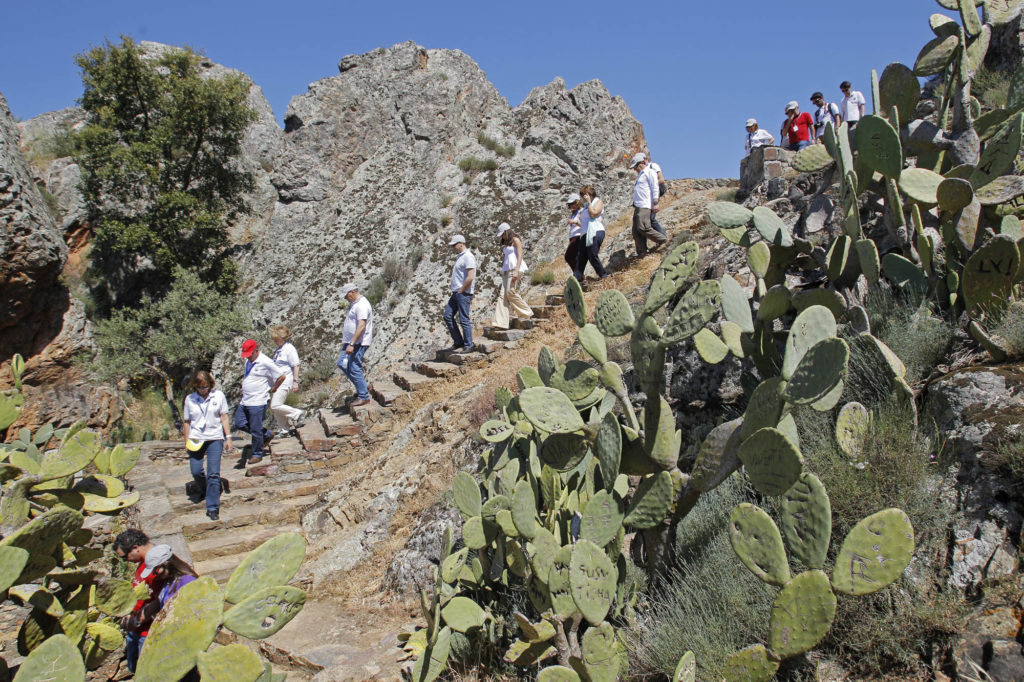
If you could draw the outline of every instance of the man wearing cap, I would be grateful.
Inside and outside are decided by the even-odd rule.
[[[657,175],[649,168],[645,153],[637,153],[632,159],[630,168],[637,171],[637,177],[634,185],[633,196],[634,213],[632,223],[632,233],[638,257],[644,257],[647,253],[647,239],[655,242],[655,249],[667,241],[667,237],[654,229],[651,220],[652,213],[656,213],[658,209],[659,192]]]
[[[789,144],[785,147],[792,151],[798,151],[812,144],[811,139],[813,127],[813,120],[809,113],[799,111],[798,101],[790,101],[785,108],[787,118],[782,127],[782,134],[788,137]]]
[[[146,562],[149,553],[154,547],[147,535],[139,529],[130,529],[122,532],[116,536],[113,546],[115,554],[121,559],[138,564],[132,579],[132,588],[144,583],[149,587],[149,595],[138,600],[130,614],[123,619],[122,626],[125,631],[126,651],[125,649],[126,666],[134,674],[139,656],[150,626],[159,608],[158,594],[163,586],[163,581]]]
[[[814,134],[813,138],[815,143],[822,143],[825,126],[831,121],[833,129],[837,131],[842,119],[839,107],[834,103],[826,103],[823,93],[819,92],[812,93],[811,101],[816,108],[813,115],[814,123]]]
[[[354,283],[345,283],[341,290],[342,297],[350,304],[343,326],[343,348],[338,363],[356,390],[356,397],[350,404],[350,408],[366,405],[371,401],[363,369],[364,355],[371,342],[373,333],[373,313],[370,301],[360,294]]]
[[[271,432],[263,427],[264,416],[271,396],[285,380],[287,372],[266,355],[260,353],[257,342],[251,338],[242,343],[241,355],[245,362],[241,404],[248,430],[251,435],[252,449],[248,464],[260,463],[264,455],[264,442],[272,437]]]
[[[450,283],[450,295],[443,314],[443,318],[453,341],[452,350],[458,352],[471,352],[474,346],[472,339],[472,325],[470,317],[470,308],[474,292],[475,271],[477,266],[475,258],[466,245],[465,236],[457,234],[450,239],[449,244],[457,255],[451,274]]]
[[[745,147],[746,154],[749,155],[752,150],[757,147],[774,145],[776,139],[765,130],[759,128],[757,121],[753,118],[748,118],[745,125],[747,132]]]

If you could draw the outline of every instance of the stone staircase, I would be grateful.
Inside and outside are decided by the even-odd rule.
[[[382,406],[401,406],[403,399],[418,390],[430,385],[436,380],[449,378],[463,374],[472,366],[491,360],[500,350],[514,348],[530,331],[547,322],[563,304],[563,295],[546,295],[542,303],[531,304],[534,315],[532,318],[515,318],[511,320],[509,330],[486,326],[474,329],[475,346],[473,352],[465,353],[446,349],[437,351],[433,360],[413,362],[409,368],[395,371],[389,380],[374,381],[369,387],[372,396]]]

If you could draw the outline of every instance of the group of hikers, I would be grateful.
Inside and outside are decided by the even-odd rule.
[[[786,144],[780,145],[791,151],[799,151],[813,144],[822,143],[826,125],[831,122],[836,131],[843,121],[848,122],[851,144],[853,140],[853,132],[861,118],[865,115],[866,100],[861,91],[853,90],[850,81],[843,81],[840,85],[840,91],[844,94],[839,105],[827,101],[822,92],[814,92],[810,99],[814,107],[814,113],[801,112],[798,101],[789,101],[785,108],[786,118],[783,122],[780,132],[780,138],[785,140]],[[760,128],[755,118],[749,118],[745,124],[747,132],[745,144],[746,155],[758,147],[775,145],[775,138],[765,130]]]

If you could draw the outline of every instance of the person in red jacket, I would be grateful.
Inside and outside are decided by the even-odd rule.
[[[814,122],[810,114],[806,112],[800,112],[798,102],[790,101],[786,107],[787,118],[782,127],[781,134],[788,137],[789,144],[785,147],[792,151],[798,151],[810,145]]]
[[[160,607],[159,594],[163,586],[163,577],[153,571],[153,567],[147,567],[145,560],[146,554],[154,547],[147,535],[139,529],[129,529],[119,534],[114,540],[114,550],[119,558],[138,564],[132,580],[133,588],[144,582],[149,586],[149,597],[138,600],[130,614],[124,618],[122,626],[125,631],[126,647],[125,657],[128,669],[134,674],[139,656],[150,626]]]

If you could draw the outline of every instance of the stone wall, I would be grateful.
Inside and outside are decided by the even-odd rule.
[[[792,163],[795,153],[779,147],[767,146],[753,149],[751,153],[740,162],[740,191],[744,194],[748,194],[761,183],[783,176],[784,172],[792,168]]]

